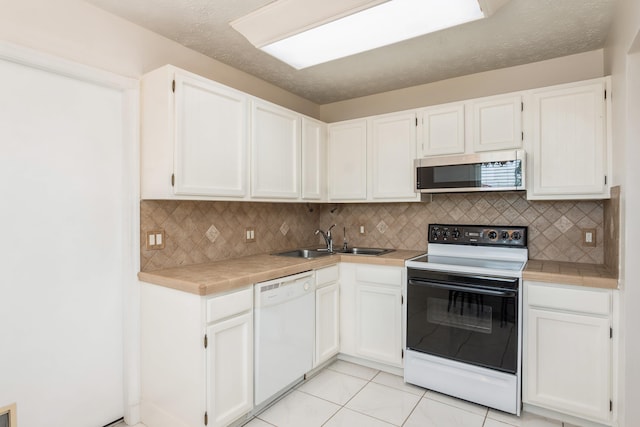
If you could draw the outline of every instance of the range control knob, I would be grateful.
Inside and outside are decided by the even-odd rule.
[[[520,240],[522,237],[521,233],[518,231],[514,231],[511,236],[513,240]]]
[[[459,238],[461,234],[459,230],[460,229],[455,228],[452,232],[452,236],[454,239],[458,239]]]
[[[509,232],[507,231],[502,231],[501,234],[501,239],[504,240],[508,240],[509,238]]]
[[[446,239],[450,237],[451,236],[451,232],[447,229],[446,228],[443,234],[444,238]]]
[[[433,240],[437,239],[440,235],[441,232],[440,232],[439,228],[435,227],[433,229],[432,227],[431,236]]]
[[[494,230],[490,230],[488,233],[488,235],[489,239],[493,240],[497,239],[497,232]]]

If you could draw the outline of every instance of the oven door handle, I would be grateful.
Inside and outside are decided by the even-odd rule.
[[[501,297],[517,297],[517,291],[507,290],[492,290],[488,289],[441,283],[430,281],[424,281],[416,279],[410,279],[408,283],[411,285],[422,286],[426,286],[440,289],[457,291]]]

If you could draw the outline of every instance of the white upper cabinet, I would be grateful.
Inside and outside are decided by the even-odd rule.
[[[231,199],[244,197],[247,193],[247,97],[243,93],[171,66],[166,66],[144,76],[142,80],[142,141],[141,145],[142,181],[142,198],[191,198],[181,196],[210,196]]]
[[[419,200],[419,193],[414,192],[414,161],[416,157],[417,121],[415,112],[407,112],[374,117],[370,119],[369,143],[371,156],[371,198],[375,200]]]
[[[363,201],[367,200],[367,123],[366,119],[357,119],[328,125],[328,199],[335,201],[348,201],[352,200]]]
[[[421,144],[419,146],[419,157],[450,154],[461,154],[465,152],[465,107],[464,103],[455,103],[426,108],[420,111]]]
[[[607,139],[607,101],[605,95],[608,79],[597,79],[584,82],[575,83],[532,91],[533,125],[533,134],[529,169],[532,176],[533,187],[528,190],[528,199],[562,199],[609,198],[609,188],[607,174],[609,157]]]
[[[329,124],[328,153],[328,180],[329,184],[328,197],[330,201],[417,201],[421,198],[414,190],[414,169],[413,162],[416,157],[417,130],[415,112],[404,112]]]
[[[478,152],[521,148],[523,139],[522,126],[522,97],[519,93],[506,96],[499,96],[479,99],[471,102],[473,125],[473,151]]]
[[[301,119],[299,115],[291,111],[260,100],[252,100],[251,168],[251,196],[255,198],[272,198],[295,199],[300,198],[301,150],[301,133],[300,129]]]
[[[302,198],[306,200],[315,200],[320,201],[326,199],[326,124],[319,121],[303,117],[302,124]]]

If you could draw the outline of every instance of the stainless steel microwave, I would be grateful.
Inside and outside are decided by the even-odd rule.
[[[525,150],[508,150],[506,151],[490,152],[466,155],[442,156],[425,158],[414,160],[415,171],[416,192],[429,193],[524,190],[525,186]]]

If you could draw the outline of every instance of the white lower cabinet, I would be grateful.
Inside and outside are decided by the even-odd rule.
[[[571,286],[531,282],[525,282],[524,340],[523,403],[592,421],[609,423],[612,417],[612,341],[611,337],[612,317],[612,291]]]
[[[205,297],[146,283],[141,283],[141,420],[143,424],[152,427],[176,427],[225,426],[241,418],[251,411],[253,406],[253,286],[214,297]]]
[[[397,367],[402,367],[402,289],[404,268],[398,267],[358,264],[351,264],[342,262],[340,284],[341,292],[341,353],[371,361]]]
[[[207,382],[207,401],[209,425],[217,426],[225,426],[251,410],[253,405],[253,314],[249,312],[213,324],[207,327],[207,365],[208,369]]]
[[[336,355],[340,349],[340,293],[338,280],[339,276],[339,268],[336,264],[335,266],[328,267],[316,270],[316,307],[315,348],[314,367],[318,366]]]

